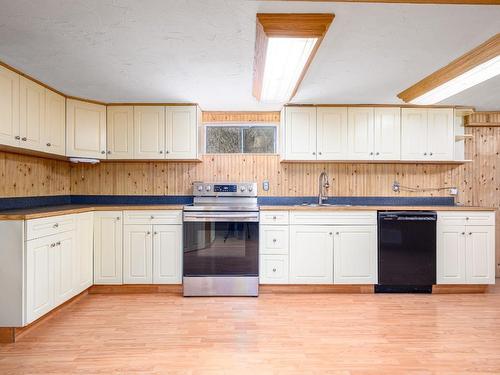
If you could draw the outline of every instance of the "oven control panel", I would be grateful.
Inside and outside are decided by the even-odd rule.
[[[193,182],[193,196],[229,196],[252,197],[257,197],[257,183],[255,182],[224,183],[215,183]]]

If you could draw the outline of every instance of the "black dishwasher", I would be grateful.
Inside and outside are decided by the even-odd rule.
[[[436,283],[436,226],[437,214],[432,211],[379,211],[378,216],[378,283],[375,287],[375,292],[380,293],[400,292],[405,293],[432,293],[432,285]]]

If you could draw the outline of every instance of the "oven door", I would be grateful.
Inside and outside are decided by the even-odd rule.
[[[259,228],[258,224],[259,212],[184,212],[183,276],[258,276],[258,262]]]

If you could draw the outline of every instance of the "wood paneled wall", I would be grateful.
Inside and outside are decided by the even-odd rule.
[[[0,198],[5,197],[39,196],[60,195],[70,194],[70,163],[66,161],[47,159],[33,156],[21,155],[12,153],[0,152]]]

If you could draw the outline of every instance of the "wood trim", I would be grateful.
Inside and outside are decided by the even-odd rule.
[[[164,293],[176,295],[182,295],[182,284],[128,284],[126,285],[93,285],[89,290],[89,294],[130,294],[153,293]]]
[[[272,111],[268,112],[264,111],[248,112],[243,112],[237,111],[233,112],[223,111],[203,111],[202,114],[202,123],[213,123],[236,122],[255,122],[276,123],[280,123],[280,111]]]
[[[302,285],[284,284],[264,284],[259,286],[259,294],[304,294],[327,293],[369,294],[374,293],[374,285],[366,284],[361,285],[347,284],[343,285],[337,284],[338,285],[328,284],[307,284]]]
[[[496,127],[500,126],[500,112],[476,112],[470,115],[469,115],[464,118],[464,122],[465,126],[472,127],[472,126],[476,127],[483,126],[492,127]]]
[[[6,327],[0,328],[0,343],[13,343],[21,336],[25,334],[50,319],[62,309],[77,301],[78,301],[88,295],[88,288],[55,308],[49,312],[28,325],[23,327]]]
[[[470,111],[474,111],[475,107],[455,105],[457,106],[449,105],[426,105],[404,104],[298,104],[292,103],[294,104],[286,104],[282,107],[336,107],[355,107],[381,107],[404,108],[452,108],[456,110]]]
[[[434,4],[457,5],[500,5],[500,0],[277,0],[280,1],[286,1],[291,2],[295,1],[318,2],[334,2],[357,3],[381,3],[390,4],[394,3],[399,4]],[[268,1],[276,1],[274,0],[265,0]]]
[[[157,102],[125,102],[121,103],[118,102],[114,103],[106,103],[107,106],[196,106],[199,104],[195,103],[179,103]]]
[[[440,69],[421,80],[407,89],[396,95],[405,102],[409,102],[414,99],[462,74],[483,63],[499,55],[500,55],[500,32],[477,47],[466,53]]]
[[[432,290],[432,294],[457,294],[480,293],[484,293],[488,292],[488,285],[470,284],[455,284],[457,285],[450,284],[448,285],[443,284],[439,285],[433,285]]]
[[[101,101],[85,98],[74,96],[66,95],[66,99],[69,99],[76,100],[93,104],[102,105],[106,106],[108,104],[106,103]]]
[[[318,38],[310,55],[296,83],[289,100],[294,97],[304,77],[318,50],[325,35],[334,19],[335,15],[330,13],[258,13],[256,17],[257,18],[253,73],[253,81],[252,94],[260,102],[264,75],[265,63],[268,41],[270,37],[288,37],[311,38]]]

